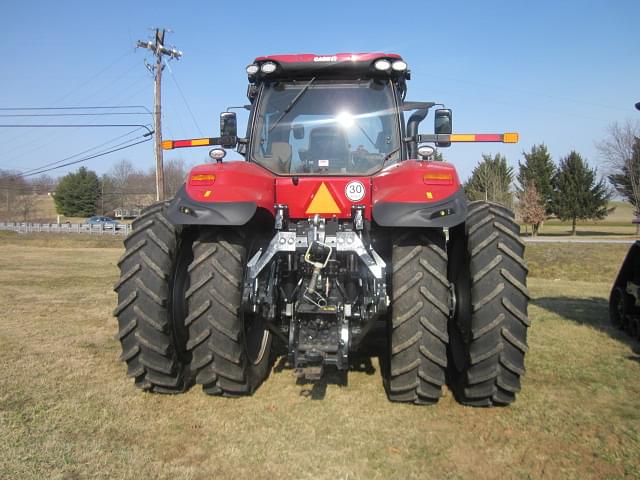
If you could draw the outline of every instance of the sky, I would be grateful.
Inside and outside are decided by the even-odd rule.
[[[481,133],[520,132],[520,144],[456,144],[443,151],[445,158],[456,165],[462,178],[467,178],[484,153],[503,153],[514,168],[533,144],[546,143],[555,162],[574,149],[603,172],[596,146],[612,123],[640,119],[633,106],[640,98],[640,4],[639,0],[579,1],[405,1],[398,4],[379,1],[266,2],[262,1],[223,2],[107,1],[5,1],[0,18],[0,44],[3,56],[0,72],[0,108],[115,106],[138,105],[153,109],[153,78],[143,64],[153,59],[147,50],[133,48],[137,40],[149,40],[153,27],[170,28],[164,43],[183,51],[182,59],[169,62],[163,77],[163,135],[166,140],[219,135],[219,113],[231,106],[247,104],[245,67],[256,57],[267,54],[385,51],[402,54],[412,73],[406,100],[436,101],[453,110],[454,133]],[[79,128],[17,128],[0,126],[0,169],[29,170],[67,158],[71,161],[142,139],[139,127]],[[102,175],[117,162],[126,158],[145,171],[154,165],[153,142],[148,142],[49,173],[58,176],[84,165]],[[0,117],[0,124],[151,124],[150,114],[139,115],[54,117]],[[207,160],[207,147],[165,152],[165,159],[182,158],[190,165]],[[51,110],[37,111],[0,110],[0,115],[59,113]],[[430,116],[420,126],[423,133],[434,132]],[[242,110],[238,115],[240,132],[244,132],[247,116]],[[123,110],[134,114],[144,109]],[[233,151],[227,158],[239,158]]]

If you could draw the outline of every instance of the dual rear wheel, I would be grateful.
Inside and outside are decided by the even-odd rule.
[[[515,400],[515,395],[520,389],[520,378],[524,373],[524,357],[527,350],[527,329],[530,324],[527,314],[528,294],[526,284],[527,268],[523,258],[524,246],[518,235],[519,227],[508,209],[488,202],[471,202],[466,223],[452,230],[447,246],[442,232],[412,229],[396,236],[393,241],[392,266],[392,311],[387,391],[391,400],[418,403],[434,403],[441,395],[446,375],[449,375],[454,392],[462,403],[475,406],[507,405]]]
[[[125,253],[119,262],[121,276],[114,288],[118,295],[118,305],[114,311],[119,327],[118,337],[122,346],[121,360],[127,363],[128,376],[133,377],[137,388],[160,393],[181,393],[194,382],[202,385],[205,392],[216,395],[233,396],[252,393],[268,374],[271,346],[271,336],[260,316],[242,312],[240,308],[248,239],[238,231],[226,229],[197,232],[180,231],[165,218],[165,204],[157,204],[145,210],[134,223],[132,232],[125,241]]]

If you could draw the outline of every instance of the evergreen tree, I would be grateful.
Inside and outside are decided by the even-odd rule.
[[[640,215],[640,138],[635,137],[630,157],[621,163],[619,171],[608,176],[608,179],[617,192],[633,205],[634,209],[634,213],[636,216]]]
[[[525,163],[519,162],[519,171],[517,179],[523,191],[525,186],[534,182],[538,194],[542,198],[547,215],[551,214],[552,210],[553,190],[552,182],[556,168],[546,147],[544,144],[534,145],[529,153],[523,152]]]
[[[94,215],[96,211],[96,204],[100,196],[100,182],[95,172],[87,170],[85,167],[81,167],[76,173],[70,173],[61,179],[56,191],[54,198],[57,212],[66,216],[75,216],[84,217]]]
[[[553,198],[553,212],[563,221],[572,220],[572,236],[576,233],[576,220],[603,219],[607,213],[607,205],[610,195],[603,180],[596,181],[596,170],[590,168],[577,152],[572,151],[568,156],[562,159],[553,180],[554,193]]]
[[[470,200],[486,200],[502,204],[511,208],[513,203],[513,198],[511,190],[511,185],[514,177],[513,168],[508,166],[506,162],[506,158],[500,154],[493,156],[489,154],[482,154],[483,159],[473,170],[470,178],[465,185],[465,193]]]

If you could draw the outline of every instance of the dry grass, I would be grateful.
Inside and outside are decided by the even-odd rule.
[[[116,264],[121,248],[87,248],[80,236],[46,247],[37,242],[22,243],[0,236],[0,303],[3,312],[0,327],[0,478],[368,478],[599,478],[640,477],[640,358],[638,345],[608,327],[605,301],[613,274],[627,249],[609,245],[589,246],[590,272],[601,272],[575,282],[574,273],[587,263],[585,253],[568,251],[549,258],[566,260],[566,275],[545,267],[544,257],[555,245],[536,245],[530,249],[532,305],[530,311],[533,322],[524,388],[513,407],[498,409],[473,409],[461,406],[448,394],[436,407],[420,408],[387,402],[375,358],[371,369],[349,373],[348,386],[341,386],[337,375],[331,376],[323,400],[316,400],[316,390],[296,384],[289,371],[274,371],[254,397],[231,400],[207,397],[197,387],[183,395],[169,397],[145,394],[134,389],[117,357],[120,349],[113,337],[117,326],[110,313],[116,299],[110,288],[118,275]]]

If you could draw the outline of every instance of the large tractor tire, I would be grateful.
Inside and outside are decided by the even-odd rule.
[[[514,401],[516,393],[521,389],[520,378],[525,372],[524,358],[527,351],[527,330],[530,324],[527,314],[529,295],[526,287],[528,270],[524,258],[524,245],[519,236],[519,228],[511,211],[500,205],[481,201],[470,203],[465,227],[453,230],[449,256],[456,256],[456,262],[452,263],[450,273],[456,287],[457,306],[455,319],[450,325],[451,349],[450,353],[455,369],[454,373],[457,395],[462,403],[474,406],[508,405]]]
[[[186,293],[189,314],[185,322],[189,329],[189,341],[186,348],[193,354],[191,367],[195,374],[195,381],[203,386],[205,392],[212,395],[236,396],[252,394],[268,375],[270,363],[271,336],[260,316],[242,312],[241,306],[243,281],[247,259],[247,244],[254,240],[242,230],[223,229],[202,231],[193,243],[193,261],[189,267],[190,287]]]
[[[392,305],[388,381],[387,389],[390,400],[420,404],[433,404],[441,397],[447,363],[447,325],[449,314],[449,282],[447,278],[447,256],[444,236],[441,231],[429,230],[408,230],[392,239]]]
[[[188,382],[188,375],[185,371],[188,364],[188,358],[185,351],[186,333],[183,325],[184,313],[182,297],[186,272],[186,262],[181,262],[181,251],[189,252],[189,248],[181,249],[182,242],[178,231],[165,217],[166,204],[158,203],[146,209],[133,223],[133,230],[125,240],[125,252],[118,263],[121,275],[114,288],[118,296],[118,304],[114,311],[118,321],[119,330],[117,335],[122,347],[120,359],[126,362],[128,376],[134,378],[135,385],[143,390],[161,393],[178,393],[184,391]]]
[[[609,309],[610,319],[613,325],[622,330],[629,330],[629,314],[632,310],[633,298],[625,292],[624,288],[620,286],[613,288],[610,298]]]

